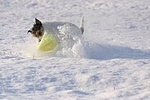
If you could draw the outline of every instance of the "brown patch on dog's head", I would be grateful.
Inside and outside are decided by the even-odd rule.
[[[36,17],[35,20],[35,24],[33,26],[28,32],[30,32],[33,36],[38,38],[39,40],[40,41],[43,35],[44,30],[42,25],[41,21],[39,21]]]

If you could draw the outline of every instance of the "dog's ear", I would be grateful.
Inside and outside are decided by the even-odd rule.
[[[41,21],[36,18],[35,19],[35,23],[39,25],[42,25]]]

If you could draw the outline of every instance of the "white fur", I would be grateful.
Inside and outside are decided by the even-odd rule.
[[[79,28],[75,25],[71,23],[65,22],[47,22],[43,23],[44,32],[45,31],[46,31],[55,36],[58,40],[63,41],[63,39],[72,38],[80,37],[82,34],[82,32],[80,28]]]

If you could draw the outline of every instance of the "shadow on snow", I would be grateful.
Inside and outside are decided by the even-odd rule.
[[[80,57],[91,59],[97,59],[106,60],[118,58],[122,58],[137,59],[146,59],[150,58],[150,54],[149,51],[144,51],[137,49],[133,49],[129,47],[118,46],[105,44],[91,43],[85,42],[83,43],[82,43],[76,46],[77,49],[78,47],[78,51],[77,52]]]

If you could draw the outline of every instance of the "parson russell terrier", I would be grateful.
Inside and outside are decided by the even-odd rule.
[[[58,34],[60,32],[59,27],[60,26],[67,25],[68,26],[67,29],[68,27],[70,31],[71,29],[71,34],[77,34],[75,33],[82,34],[83,34],[84,30],[83,21],[84,21],[83,16],[81,19],[80,28],[73,24],[68,22],[46,22],[42,23],[41,21],[36,18],[35,19],[35,23],[31,29],[27,31],[29,32],[27,33],[30,33],[39,40],[37,41],[40,42],[44,33],[44,31],[48,31],[47,30],[51,32],[53,34]]]

